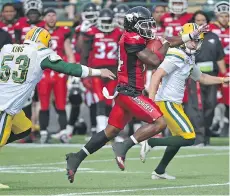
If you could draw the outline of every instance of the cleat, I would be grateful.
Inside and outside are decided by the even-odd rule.
[[[115,155],[115,159],[119,168],[123,171],[125,170],[125,161],[126,153],[124,149],[124,143],[120,142],[117,142],[113,144],[112,147]]]
[[[8,187],[10,186],[6,185],[0,183],[0,189],[5,189],[10,188]]]
[[[40,143],[43,144],[48,143],[49,139],[50,139],[50,135],[49,135],[48,131],[45,130],[41,130],[40,133]]]
[[[176,177],[168,175],[167,173],[162,174],[158,174],[154,171],[153,170],[151,178],[154,180],[160,179],[175,180],[176,178]]]
[[[145,163],[146,157],[148,153],[149,151],[150,153],[151,147],[150,145],[149,147],[147,140],[144,141],[140,143],[141,145],[140,158],[143,163]]]
[[[67,174],[69,182],[72,183],[74,182],[74,176],[81,161],[78,160],[78,153],[68,153],[70,154],[66,154],[66,158],[67,166],[66,171],[67,169]]]

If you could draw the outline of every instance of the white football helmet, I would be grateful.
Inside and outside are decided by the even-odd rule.
[[[24,0],[23,4],[23,8],[26,16],[30,10],[38,10],[38,12],[42,15],[43,8],[43,4],[41,0]]]
[[[183,14],[183,13],[187,12],[188,4],[187,0],[169,0],[168,7],[169,7],[169,11],[174,14]]]
[[[216,3],[214,7],[214,11],[216,14],[223,13],[229,13],[229,2],[225,1],[221,1],[217,3]]]

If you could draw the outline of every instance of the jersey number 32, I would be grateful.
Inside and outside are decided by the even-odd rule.
[[[5,55],[7,56],[3,56],[3,58],[1,62],[0,77],[0,81],[2,82],[6,82],[11,78],[14,83],[19,83],[21,84],[25,82],[27,76],[30,60],[27,55],[21,55],[14,59],[16,57],[13,55]],[[15,63],[17,68],[19,68],[16,70],[11,70],[11,68],[7,65],[11,63]]]

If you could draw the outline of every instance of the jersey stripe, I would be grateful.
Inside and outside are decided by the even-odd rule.
[[[39,27],[34,31],[34,32],[32,36],[31,41],[36,41],[40,33],[43,29]]]
[[[167,56],[173,56],[178,58],[182,60],[183,62],[185,58],[184,55],[179,52],[178,52],[174,50],[169,50],[166,55]]]
[[[182,60],[183,62],[184,60],[185,59],[175,54],[166,54],[166,56],[173,56]]]
[[[2,138],[4,134],[5,127],[7,119],[7,115],[8,116],[5,112],[1,112],[0,117],[0,144],[1,142]]]
[[[166,102],[168,101],[164,102],[165,104],[165,106],[168,112],[177,123],[180,127],[183,132],[185,132],[189,133],[190,131],[190,129],[185,122],[181,118],[176,111],[175,112],[170,103],[171,102]]]

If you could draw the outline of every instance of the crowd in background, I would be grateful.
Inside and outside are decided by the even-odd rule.
[[[118,68],[117,55],[117,44],[111,41],[108,52],[104,43],[98,42],[95,48],[89,48],[87,44],[93,36],[101,34],[110,34],[119,38],[123,32],[122,25],[125,12],[130,8],[124,3],[129,1],[113,0],[103,1],[97,0],[81,5],[81,9],[80,17],[75,17],[76,13],[76,0],[69,0],[70,5],[65,6],[69,19],[74,19],[74,23],[72,27],[60,26],[56,26],[58,14],[56,9],[63,6],[63,1],[59,1],[53,6],[42,6],[45,1],[35,0],[24,0],[24,2],[7,3],[2,6],[0,26],[0,33],[2,38],[0,44],[0,49],[4,44],[11,43],[23,43],[24,36],[34,25],[46,28],[51,33],[52,39],[52,47],[65,61],[76,63],[80,63],[90,66],[97,67],[96,64],[101,68],[106,55],[110,57],[111,63],[106,61],[104,64],[116,69]],[[66,76],[49,70],[45,70],[43,77],[35,92],[28,101],[24,108],[26,115],[33,121],[32,134],[20,142],[34,142],[36,130],[40,130],[40,143],[46,143],[50,140],[50,135],[47,129],[50,117],[50,105],[53,105],[58,116],[58,120],[60,127],[56,134],[52,134],[51,137],[59,140],[64,143],[68,143],[74,133],[86,133],[86,125],[83,121],[79,119],[81,104],[85,104],[89,108],[91,121],[90,126],[90,135],[104,129],[111,107],[113,103],[103,98],[102,91],[103,85],[107,86],[113,92],[117,84],[106,81],[98,81],[95,77],[93,80],[88,78],[81,81],[78,79]],[[219,75],[224,76],[229,75],[229,4],[226,2],[219,2],[215,7],[215,18],[209,18],[205,12],[199,10],[194,13],[187,13],[188,4],[186,0],[170,0],[168,1],[143,1],[143,3],[162,3],[151,7],[152,14],[156,22],[155,32],[156,36],[176,36],[180,32],[181,26],[188,22],[194,22],[200,25],[206,23],[210,24],[210,32],[205,35],[204,42],[201,49],[196,56],[196,61],[202,72],[206,72],[212,75]],[[188,79],[184,100],[185,111],[190,118],[196,131],[197,136],[196,145],[208,145],[210,141],[210,136],[228,136],[229,110],[229,87],[224,85],[207,87]],[[129,128],[131,132],[136,130],[143,123],[134,119]],[[148,87],[153,70],[148,70],[146,77],[146,94],[148,94]],[[99,61],[88,60],[93,58],[89,53],[93,49],[97,50],[96,54]],[[69,118],[67,119],[66,108],[68,102],[71,106]],[[96,26],[97,30],[96,34],[90,34],[89,30],[92,26]],[[124,135],[120,135],[116,139],[121,140]],[[163,134],[168,134],[166,130]],[[164,5],[168,2],[168,6]]]

